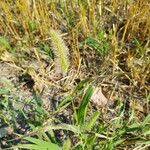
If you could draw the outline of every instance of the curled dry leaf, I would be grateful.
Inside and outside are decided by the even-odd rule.
[[[104,95],[102,92],[102,89],[100,87],[96,87],[94,90],[94,92],[91,98],[91,102],[98,107],[103,107],[107,104],[108,100]]]

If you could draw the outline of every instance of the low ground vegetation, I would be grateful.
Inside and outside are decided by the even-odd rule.
[[[0,3],[0,149],[7,149],[63,150],[148,150],[150,146],[150,56],[150,4],[149,0],[71,0],[18,0],[14,1],[10,0],[1,0]]]

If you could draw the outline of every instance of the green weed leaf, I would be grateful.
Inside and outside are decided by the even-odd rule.
[[[85,122],[85,118],[87,109],[87,106],[93,93],[93,87],[90,85],[86,91],[86,92],[81,102],[78,112],[77,116],[78,118],[78,122],[80,125],[84,123]]]
[[[95,124],[97,120],[99,117],[100,113],[99,112],[95,112],[89,119],[85,124],[84,128],[86,129],[84,130],[88,130],[88,131],[92,129],[92,128]]]

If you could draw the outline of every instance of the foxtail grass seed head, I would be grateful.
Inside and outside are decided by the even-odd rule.
[[[55,57],[54,59],[56,64],[56,71],[62,73],[64,77],[67,74],[70,63],[69,62],[69,51],[63,40],[60,32],[58,31],[56,31],[52,29],[51,28],[49,33],[50,33],[51,42],[53,50]]]

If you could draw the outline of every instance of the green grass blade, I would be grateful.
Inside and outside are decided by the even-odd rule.
[[[54,150],[60,150],[60,147],[57,145],[53,143],[44,141],[45,140],[42,140],[30,137],[27,137],[23,138],[30,142],[35,144],[33,144],[36,148],[36,146],[40,148],[40,149],[38,150],[43,149],[46,148],[44,149],[50,148]],[[24,145],[23,143],[22,146]]]
[[[66,141],[65,139],[63,146],[63,150],[71,150],[71,141],[72,140],[68,139]]]
[[[86,129],[84,130],[91,130],[92,128],[95,124],[100,114],[99,112],[95,112],[85,124],[84,128]]]
[[[78,112],[77,116],[78,118],[78,122],[80,125],[84,123],[87,109],[87,106],[93,93],[93,87],[90,85],[86,91],[86,92],[81,102]]]
[[[40,145],[30,144],[20,144],[14,147],[11,148],[18,148],[27,149],[32,150],[30,149],[35,150],[44,150],[46,149],[38,146]]]
[[[141,125],[142,125],[143,128],[146,124],[150,123],[150,114],[148,114],[144,120]]]
[[[137,141],[136,144],[146,145],[150,145],[150,141]]]
[[[73,93],[77,92],[77,91],[82,89],[84,86],[84,85],[88,83],[89,79],[85,79],[85,80],[80,81],[77,85],[73,91]]]

